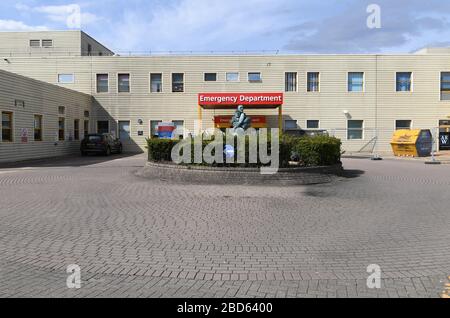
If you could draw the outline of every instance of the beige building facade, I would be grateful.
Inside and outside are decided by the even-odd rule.
[[[0,69],[92,96],[90,119],[92,132],[111,132],[122,139],[125,151],[144,151],[146,138],[151,137],[158,122],[172,122],[189,130],[194,130],[195,121],[199,119],[198,96],[202,93],[284,93],[282,122],[285,129],[325,130],[342,139],[344,150],[351,152],[391,152],[390,141],[395,130],[401,128],[431,129],[435,136],[436,147],[439,147],[440,136],[450,131],[450,50],[428,48],[413,54],[385,55],[166,55],[140,56],[118,56],[98,43],[95,51],[103,50],[102,54],[84,54],[83,41],[79,40],[79,47],[70,49],[78,54],[32,52],[27,55],[4,53],[0,60]],[[54,39],[54,43],[64,43],[64,36],[73,36],[73,32],[26,33],[21,41],[8,44],[10,33],[0,33],[0,52],[15,51],[30,45],[31,38]],[[202,128],[214,128],[214,119],[219,116],[232,114],[233,110],[216,110],[203,110]],[[251,116],[266,116],[269,127],[278,127],[278,113],[271,109],[253,109],[246,112]],[[0,103],[0,111],[5,107]]]
[[[0,104],[1,122],[0,163],[59,156],[78,154],[80,141],[89,129],[92,100],[91,96],[86,94],[0,70]]]

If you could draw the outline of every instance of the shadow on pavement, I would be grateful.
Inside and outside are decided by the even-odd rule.
[[[83,157],[79,154],[60,157],[30,160],[17,162],[5,163],[0,163],[0,169],[17,168],[28,168],[51,167],[79,167],[92,165],[135,156],[140,154],[138,153],[124,153],[122,154],[112,154],[111,156],[97,155],[91,155]]]
[[[353,178],[357,178],[366,173],[364,172],[366,171],[354,169],[344,169],[341,176],[345,178],[349,178],[349,179]]]

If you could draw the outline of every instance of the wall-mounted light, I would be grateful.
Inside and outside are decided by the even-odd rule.
[[[143,124],[143,120],[142,119],[138,119],[138,124],[141,125]]]
[[[346,118],[350,119],[351,117],[351,116],[348,110],[343,110],[343,114],[347,117]]]
[[[9,64],[12,63],[8,60],[10,59],[4,58],[4,61]]]

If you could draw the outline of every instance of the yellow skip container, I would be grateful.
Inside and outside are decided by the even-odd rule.
[[[426,157],[431,155],[432,149],[433,138],[430,130],[413,129],[413,130],[396,130],[392,139],[391,145],[395,156],[422,157]]]

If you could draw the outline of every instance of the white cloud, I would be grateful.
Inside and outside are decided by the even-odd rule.
[[[21,21],[11,20],[1,20],[0,18],[0,31],[44,31],[48,30],[48,28],[44,26],[30,26]]]
[[[249,42],[253,41],[258,37],[264,37],[268,30],[278,29],[285,24],[282,18],[286,11],[286,5],[294,2],[290,0],[249,0],[245,1],[239,0],[182,0],[162,5],[154,5],[140,11],[131,9],[125,11],[116,32],[115,45],[118,49],[140,49],[144,43],[147,48],[154,50],[234,50],[236,43],[248,40]],[[264,43],[265,47],[271,43]]]
[[[82,12],[80,5],[76,4],[59,5],[43,6],[31,7],[20,3],[15,6],[17,10],[22,11],[34,12],[38,13],[45,14],[48,19],[53,22],[65,24],[69,28],[74,28],[78,29],[82,27],[93,23],[101,20],[101,18],[92,13],[86,12]]]

